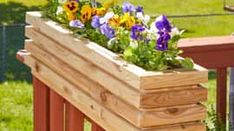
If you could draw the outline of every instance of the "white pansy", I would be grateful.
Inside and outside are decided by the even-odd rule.
[[[157,34],[159,30],[156,28],[155,22],[152,22],[150,26],[149,32],[156,34]]]
[[[115,12],[109,12],[107,13],[106,13],[104,17],[100,18],[100,24],[108,23],[109,19],[113,18],[115,14],[113,13]]]
[[[62,14],[64,10],[62,6],[58,6],[57,8],[56,15]]]
[[[137,18],[141,20],[141,19],[145,18],[144,17],[142,12],[137,12],[136,15]]]
[[[163,20],[163,15],[158,16],[155,20],[155,22],[158,22]]]
[[[136,17],[142,21],[146,26],[150,20],[150,16],[149,15],[145,15],[141,12],[137,12]]]
[[[182,35],[184,31],[185,30],[179,31],[177,27],[173,27],[175,28],[172,28],[170,33],[171,37],[173,37],[177,35]]]
[[[66,3],[68,1],[66,0],[58,0],[59,3],[62,4]]]
[[[147,25],[150,20],[151,19],[149,15],[145,15],[144,20],[144,21]]]

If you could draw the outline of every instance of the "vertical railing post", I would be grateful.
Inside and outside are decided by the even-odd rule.
[[[229,93],[230,91],[229,96],[229,110],[230,112],[229,114],[230,118],[229,116],[230,120],[230,131],[234,131],[234,68],[231,68],[230,73],[230,88]]]
[[[68,102],[66,102],[66,110],[65,108],[66,112],[66,131],[84,131],[84,123],[85,115],[75,107],[71,104]]]
[[[33,125],[34,127],[34,131],[49,131],[49,89],[45,84],[35,77],[33,77],[33,88],[34,86],[33,95],[33,104],[34,112],[33,110],[34,117],[34,121]]]
[[[226,123],[226,116],[227,106],[226,108],[227,104],[227,68],[218,68],[217,71],[217,103],[216,107],[217,105],[217,110],[218,118],[221,123],[225,125]]]
[[[106,131],[96,123],[94,121],[90,122],[92,123],[92,131]]]
[[[64,121],[64,101],[63,97],[62,97],[52,90],[50,88],[50,131],[64,131],[65,124]]]

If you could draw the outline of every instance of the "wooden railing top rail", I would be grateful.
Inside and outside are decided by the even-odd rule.
[[[234,36],[218,36],[214,37],[194,38],[192,38],[179,40],[178,47],[184,51],[183,55],[181,56],[191,57],[197,63],[207,68],[212,69],[216,69],[217,71],[217,110],[218,116],[223,123],[226,123],[227,105],[227,100],[226,102],[227,94],[227,68],[230,67],[234,67]]]

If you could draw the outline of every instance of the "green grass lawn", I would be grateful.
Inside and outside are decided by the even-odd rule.
[[[10,81],[0,84],[0,130],[3,131],[31,131],[32,129],[32,89],[31,84],[28,83],[23,81]]]
[[[7,35],[8,39],[7,43],[9,43],[8,48],[8,60],[10,63],[8,66],[8,70],[6,74],[8,81],[0,83],[0,131],[32,131],[32,87],[30,83],[24,80],[30,81],[29,74],[29,70],[24,69],[27,68],[15,60],[15,54],[18,49],[23,48],[24,31],[22,27],[8,27]],[[146,12],[154,16],[161,14],[165,14],[170,16],[177,15],[200,14],[222,13],[226,13],[223,9],[222,0],[196,0],[192,1],[184,0],[171,0],[167,1],[163,0],[130,0],[137,4],[142,5],[145,7]],[[184,37],[200,37],[204,36],[225,35],[230,35],[234,30],[234,15],[230,15],[228,16],[216,16],[204,17],[182,18],[169,18],[173,23],[180,28],[186,30]],[[15,23],[24,23],[25,11],[30,10],[39,10],[45,3],[46,5],[46,0],[40,0],[35,2],[35,0],[0,0],[0,25],[4,24],[9,25]],[[210,73],[209,77],[209,81],[206,85],[209,91],[208,104],[212,104],[215,103],[215,92],[216,90],[215,73]],[[0,34],[0,43],[2,38]],[[119,3],[124,2],[120,0]],[[1,33],[1,27],[0,30]]]

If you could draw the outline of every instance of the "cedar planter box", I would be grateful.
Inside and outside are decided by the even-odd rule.
[[[194,70],[172,70],[161,72],[154,72],[148,71],[119,59],[117,55],[93,42],[86,40],[82,40],[74,38],[71,32],[63,28],[54,22],[41,18],[40,12],[28,12],[26,16],[26,22],[30,24],[26,29],[26,36],[32,40],[25,41],[25,48],[31,55],[24,57],[24,63],[32,69],[32,74],[45,83],[52,85],[51,88],[104,128],[109,131],[138,131],[142,130],[153,131],[155,130],[160,131],[168,130],[205,131],[205,126],[201,121],[205,119],[206,113],[206,108],[200,102],[206,101],[207,97],[207,90],[199,84],[208,81],[208,75],[207,70],[195,64]]]

